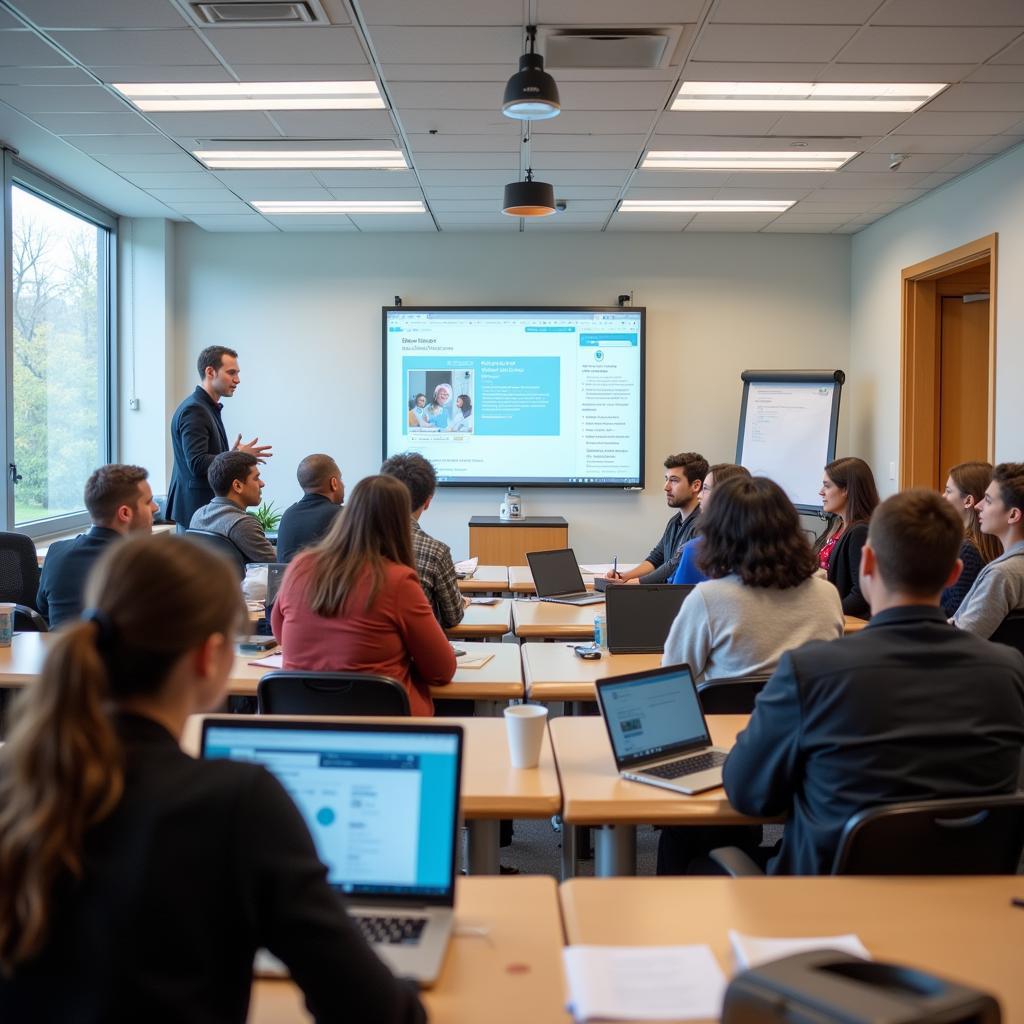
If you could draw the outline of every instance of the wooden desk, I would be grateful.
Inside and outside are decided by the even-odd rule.
[[[586,660],[575,655],[572,644],[551,643],[547,644],[534,643],[521,645],[523,677],[528,698],[535,701],[596,701],[594,680],[661,667],[661,654],[610,654],[604,652],[599,660]]]
[[[594,635],[594,617],[605,614],[605,605],[603,601],[585,606],[577,606],[538,601],[516,600],[512,604],[513,629],[516,635],[523,639],[543,640],[548,639],[569,639],[592,640]]]
[[[868,621],[854,616],[844,615],[844,634],[847,635],[858,632],[863,629],[868,625]]]
[[[432,1024],[524,1024],[571,1024],[571,1017],[566,1013],[561,951],[562,929],[555,880],[542,876],[511,878],[461,878],[456,883],[455,934],[436,987],[421,994]],[[254,984],[248,1024],[308,1024],[313,1019],[306,1013],[300,990],[289,980],[259,980]]]
[[[509,582],[507,565],[479,565],[472,577],[458,580],[457,584],[460,591],[465,594],[480,594],[501,593],[507,591]]]
[[[463,621],[458,625],[446,631],[447,636],[452,639],[477,639],[500,638],[511,630],[511,602],[504,598],[493,605],[472,605],[466,609]]]
[[[481,562],[505,565],[517,565],[526,562],[526,552],[568,548],[568,522],[562,517],[528,517],[522,520],[504,521],[495,516],[473,516],[469,522],[469,547],[470,557],[478,557]]]
[[[650,945],[709,944],[727,976],[735,971],[726,931],[731,928],[759,937],[821,936],[851,932],[857,934],[875,959],[893,961],[935,972],[994,993],[1002,1004],[1003,1020],[1011,1024],[1024,1022],[1024,984],[1020,978],[1024,945],[1024,910],[1010,906],[1011,897],[1024,895],[1024,879],[1019,877],[895,878],[863,877],[781,877],[768,880],[711,878],[575,879],[559,887],[567,939],[570,944]]]
[[[464,752],[461,799],[461,812],[469,826],[469,871],[473,874],[499,874],[499,823],[502,818],[548,818],[560,810],[561,796],[550,739],[546,734],[537,769],[516,769],[511,766],[503,718],[452,717],[439,720],[439,724],[463,726],[464,733]],[[207,717],[228,717],[236,723],[240,716],[197,716],[188,719],[181,747],[193,756],[198,752],[202,720]],[[379,718],[375,717],[341,718],[318,716],[316,721],[359,722],[376,722],[410,724],[410,718]],[[301,716],[260,716],[261,721],[292,718]]]
[[[490,644],[481,642],[459,641],[457,646],[469,655],[493,655],[490,661],[480,669],[457,669],[453,682],[446,686],[431,688],[431,695],[436,700],[470,699],[475,700],[506,700],[523,698],[524,690],[518,647],[513,644]],[[274,669],[253,664],[261,655],[237,655],[229,680],[229,694],[237,696],[252,696],[256,694],[257,683],[262,676]]]
[[[696,825],[752,824],[752,820],[733,810],[721,787],[692,796],[622,779],[617,772],[603,719],[599,717],[570,717],[553,719],[549,725],[563,797],[562,816],[565,824],[597,826],[595,849],[595,873],[600,876],[634,874],[636,869],[636,828],[637,824]],[[713,743],[727,750],[734,745],[736,734],[746,726],[749,715],[707,717]]]

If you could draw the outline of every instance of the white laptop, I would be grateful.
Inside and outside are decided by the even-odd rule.
[[[699,792],[722,785],[722,768],[728,751],[713,747],[690,667],[684,664],[598,680],[596,684],[599,706],[606,725],[618,770],[624,778],[688,794]]]
[[[347,898],[347,911],[394,973],[428,987],[438,977],[452,932],[462,748],[462,727],[430,724],[372,724],[241,716],[232,719],[208,718],[203,723],[202,757],[260,762],[281,781],[303,815],[328,873],[328,882]],[[284,966],[264,950],[257,956],[257,973],[285,974]]]
[[[587,591],[576,557],[571,548],[537,552],[528,552],[526,556],[532,573],[535,588],[540,601],[577,605],[587,605],[605,602],[604,594]]]

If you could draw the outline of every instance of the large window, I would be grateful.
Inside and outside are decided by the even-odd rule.
[[[6,417],[9,428],[5,505],[7,525],[38,536],[81,525],[86,520],[82,488],[91,471],[112,458],[111,385],[111,258],[114,222],[111,217],[8,158],[5,179],[8,198],[8,282]]]

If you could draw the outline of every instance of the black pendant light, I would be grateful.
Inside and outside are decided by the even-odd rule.
[[[534,52],[536,26],[528,26],[527,31],[529,38],[529,52],[522,55],[519,61],[519,71],[510,77],[505,88],[502,106],[503,113],[508,117],[520,120],[537,120],[555,117],[560,113],[560,99],[557,85],[552,77],[543,70],[543,58]]]
[[[502,212],[508,216],[519,217],[542,217],[556,213],[553,185],[546,182],[534,181],[532,169],[528,169],[525,181],[518,181],[510,183],[505,186]]]

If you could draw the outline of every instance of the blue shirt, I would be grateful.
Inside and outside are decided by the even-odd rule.
[[[672,584],[697,584],[705,581],[709,578],[697,568],[696,562],[701,550],[703,537],[697,536],[685,543],[680,552],[677,569],[668,582]]]

